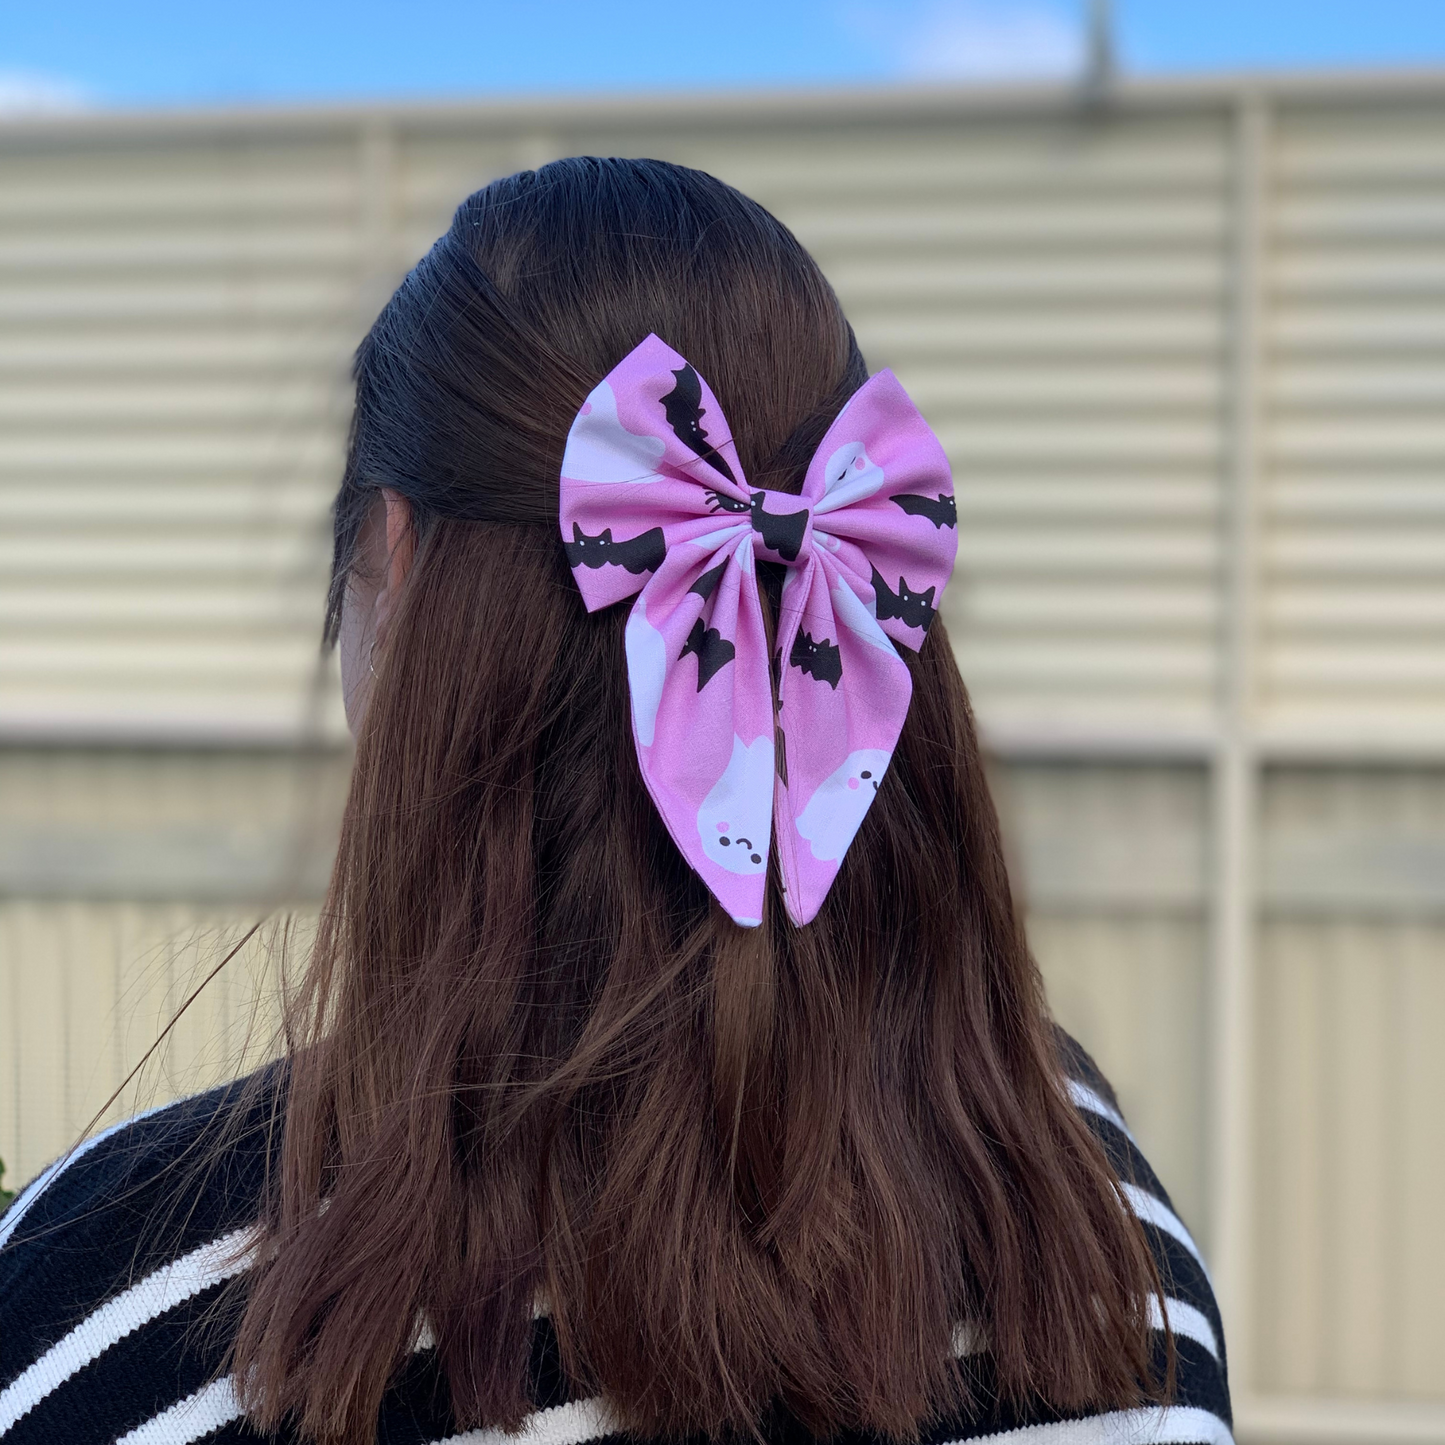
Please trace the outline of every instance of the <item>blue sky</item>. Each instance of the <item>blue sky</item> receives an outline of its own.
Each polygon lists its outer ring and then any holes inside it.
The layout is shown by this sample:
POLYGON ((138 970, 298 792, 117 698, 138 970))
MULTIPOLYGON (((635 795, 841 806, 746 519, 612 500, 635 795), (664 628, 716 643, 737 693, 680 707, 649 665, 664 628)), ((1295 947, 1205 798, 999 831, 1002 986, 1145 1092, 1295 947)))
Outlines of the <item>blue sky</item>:
MULTIPOLYGON (((972 80, 1068 74, 1080 61, 1085 0, 712 0, 469 0, 130 0, 0 0, 0 110, 337 100, 373 97, 433 98, 548 91, 870 83, 947 78, 972 80)), ((1136 73, 1234 69, 1445 64, 1445 0, 1115 0, 1115 28, 1123 66, 1136 73)))

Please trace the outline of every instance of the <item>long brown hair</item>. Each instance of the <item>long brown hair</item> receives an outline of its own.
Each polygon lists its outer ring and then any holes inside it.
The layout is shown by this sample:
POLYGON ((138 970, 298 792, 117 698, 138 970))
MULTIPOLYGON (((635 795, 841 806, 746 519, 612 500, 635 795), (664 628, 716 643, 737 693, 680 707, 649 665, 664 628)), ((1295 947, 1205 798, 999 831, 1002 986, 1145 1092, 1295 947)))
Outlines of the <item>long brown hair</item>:
POLYGON ((642 785, 630 736, 622 608, 586 614, 557 539, 557 477, 568 425, 591 386, 650 331, 686 355, 716 390, 753 483, 797 491, 812 448, 867 370, 832 290, 795 238, 764 209, 708 175, 655 161, 571 159, 498 181, 473 196, 383 311, 356 357, 356 412, 336 515, 333 635, 366 515, 384 485, 411 501, 417 550, 364 721, 330 894, 294 1031, 282 1152, 233 1360, 249 1409, 263 1427, 293 1415, 315 1439, 372 1440, 380 1401, 424 1319, 433 1332, 458 1425, 516 1426, 527 1413, 529 1344, 538 1301, 551 1313, 567 1373, 639 1435, 744 1434, 779 1407, 819 1437, 854 1427, 901 1439, 969 1399, 954 1329, 981 1330, 1005 1395, 1067 1408, 1135 1403, 1151 1386, 1146 1303, 1159 1281, 1103 1156, 1068 1101, 1040 984, 1013 901, 966 694, 941 624, 913 657, 914 702, 888 774, 816 922, 800 930, 787 923, 774 874, 762 927, 735 927, 679 857, 642 785))

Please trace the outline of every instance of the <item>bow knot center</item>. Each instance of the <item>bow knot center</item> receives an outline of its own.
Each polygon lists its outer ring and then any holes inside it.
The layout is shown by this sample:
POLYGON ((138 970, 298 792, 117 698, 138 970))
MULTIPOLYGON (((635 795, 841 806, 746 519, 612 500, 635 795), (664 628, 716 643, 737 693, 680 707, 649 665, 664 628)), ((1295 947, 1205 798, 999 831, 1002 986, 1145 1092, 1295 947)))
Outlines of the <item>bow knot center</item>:
POLYGON ((812 511, 797 494, 755 488, 751 491, 750 519, 753 530, 754 554, 765 559, 795 565, 809 554, 812 538, 812 511))

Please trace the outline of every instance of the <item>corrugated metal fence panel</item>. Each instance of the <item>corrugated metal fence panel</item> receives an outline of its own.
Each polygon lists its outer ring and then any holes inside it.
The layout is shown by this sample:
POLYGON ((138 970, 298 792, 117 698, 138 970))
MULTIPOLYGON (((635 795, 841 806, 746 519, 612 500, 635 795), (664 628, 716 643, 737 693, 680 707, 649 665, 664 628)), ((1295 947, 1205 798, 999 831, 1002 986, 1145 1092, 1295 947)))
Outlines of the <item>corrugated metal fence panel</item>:
POLYGON ((1445 1293, 1445 1244, 1441 1240, 1439 1202, 1445 1192, 1445 1056, 1440 1043, 1445 1022, 1445 924, 1381 920, 1277 921, 1266 926, 1259 988, 1264 1037, 1259 1056, 1257 1275, 1255 1286, 1259 1384, 1286 1392, 1395 1394, 1436 1399, 1445 1398, 1445 1335, 1438 1316, 1445 1293))
MULTIPOLYGON (((0 1114, 0 1157, 5 1161, 9 1188, 27 1179, 73 1144, 210 970, 223 960, 255 920, 241 910, 223 912, 197 905, 0 900, 0 1057, 6 1074, 0 1114)), ((264 930, 201 992, 141 1074, 102 1117, 101 1123, 236 1076, 270 1056, 276 1046, 282 935, 276 928, 264 930)), ((311 924, 302 919, 294 948, 302 953, 311 924)))
POLYGON ((316 707, 317 620, 326 553, 325 515, 340 464, 338 444, 349 403, 345 361, 362 324, 358 309, 360 184, 356 139, 295 132, 271 139, 222 130, 211 135, 0 146, 0 617, 0 722, 8 728, 183 734, 299 733, 316 707))
POLYGON ((1439 1200, 1445 1196, 1445 934, 1445 773, 1392 769, 1336 770, 1284 768, 1267 776, 1264 794, 1265 893, 1257 1030, 1255 1310, 1258 1384, 1277 1391, 1445 1398, 1445 1334, 1438 1311, 1445 1296, 1445 1237, 1439 1228, 1439 1200))
POLYGON ((1317 732, 1323 727, 1377 737, 1397 733, 1439 739, 1445 726, 1445 102, 1392 104, 1379 100, 1281 108, 1276 122, 1268 250, 1266 459, 1262 682, 1267 720, 1281 731, 1317 732))
MULTIPOLYGON (((349 772, 349 754, 336 751, 299 756, 280 750, 243 751, 0 748, 0 1151, 13 1186, 65 1149, 143 1056, 193 988, 252 924, 267 918, 261 932, 186 1011, 173 1035, 109 1113, 113 1117, 234 1075, 272 1045, 277 1012, 278 919, 313 918, 327 878, 349 772)), ((291 962, 304 962, 310 921, 292 941, 291 962)))
POLYGON ((177 899, 218 904, 278 905, 321 897, 330 869, 349 772, 349 752, 328 750, 298 755, 282 750, 244 751, 0 748, 0 897, 59 898, 165 903, 177 899))

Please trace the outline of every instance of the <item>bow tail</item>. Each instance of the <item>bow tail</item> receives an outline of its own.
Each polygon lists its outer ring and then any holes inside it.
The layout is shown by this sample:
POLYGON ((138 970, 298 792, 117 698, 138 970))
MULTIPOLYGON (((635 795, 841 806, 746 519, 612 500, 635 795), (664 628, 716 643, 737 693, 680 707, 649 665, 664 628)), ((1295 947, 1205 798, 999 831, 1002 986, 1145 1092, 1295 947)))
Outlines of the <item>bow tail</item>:
POLYGON ((766 640, 754 573, 751 534, 743 531, 711 557, 685 544, 675 548, 641 592, 628 620, 626 641, 635 738, 643 779, 676 845, 736 923, 751 927, 761 922, 772 821, 774 759, 772 715, 766 640))
POLYGON ((775 800, 777 842, 789 916, 799 927, 813 920, 832 885, 844 855, 875 798, 895 748, 911 698, 911 675, 867 604, 830 556, 818 551, 805 568, 790 573, 785 584, 779 631, 778 728, 786 778, 779 777, 775 800))

